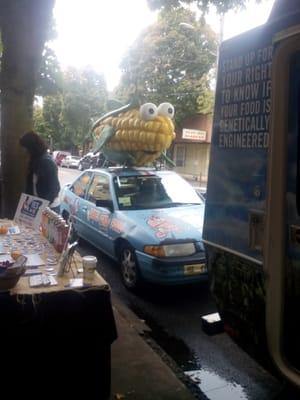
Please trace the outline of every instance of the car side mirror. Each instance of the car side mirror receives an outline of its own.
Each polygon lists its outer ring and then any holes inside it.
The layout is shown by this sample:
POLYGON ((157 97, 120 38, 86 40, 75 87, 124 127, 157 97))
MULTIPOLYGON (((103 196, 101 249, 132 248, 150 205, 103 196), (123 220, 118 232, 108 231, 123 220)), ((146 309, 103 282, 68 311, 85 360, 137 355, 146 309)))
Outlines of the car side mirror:
POLYGON ((106 208, 111 212, 115 211, 114 210, 113 204, 112 200, 96 200, 96 207, 99 207, 106 208))

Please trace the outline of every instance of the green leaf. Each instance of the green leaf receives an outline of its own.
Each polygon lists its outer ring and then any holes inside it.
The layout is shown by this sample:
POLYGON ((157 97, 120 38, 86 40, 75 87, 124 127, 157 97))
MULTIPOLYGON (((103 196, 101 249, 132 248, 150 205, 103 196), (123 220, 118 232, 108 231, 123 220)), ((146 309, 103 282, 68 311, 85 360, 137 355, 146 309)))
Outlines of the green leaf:
MULTIPOLYGON (((191 5, 193 4, 197 6, 199 10, 205 13, 208 12, 209 6, 215 6, 218 13, 224 13, 232 9, 243 7, 250 1, 248 0, 147 0, 148 6, 149 4, 150 9, 154 10, 161 9, 170 9, 179 8, 183 6, 183 4, 187 5, 191 5)), ((257 3, 261 2, 261 0, 256 0, 257 3)))
MULTIPOLYGON (((62 74, 61 87, 60 91, 44 97, 42 113, 43 114, 45 135, 52 138, 54 149, 70 150, 76 153, 80 149, 87 150, 92 145, 93 139, 90 133, 93 123, 106 111, 107 93, 106 84, 102 75, 97 73, 91 68, 78 69, 70 68, 62 74)), ((42 122, 36 121, 40 126, 42 122)))
POLYGON ((198 100, 198 98, 208 100, 207 92, 211 92, 209 85, 209 73, 215 64, 216 59, 217 45, 216 34, 201 20, 197 19, 196 14, 186 9, 180 8, 176 10, 162 10, 158 16, 158 21, 141 33, 124 57, 121 64, 122 74, 120 84, 114 93, 117 97, 129 101, 133 94, 139 99, 140 103, 152 102, 158 105, 163 102, 171 102, 175 108, 176 123, 180 125, 183 120, 190 115, 197 113, 203 101, 205 111, 209 109, 207 101, 198 100), (186 29, 179 24, 184 21, 194 27, 193 29, 186 29))
POLYGON ((109 141, 114 134, 115 133, 115 129, 114 128, 110 126, 106 126, 102 131, 100 136, 96 141, 93 151, 95 153, 101 150, 104 145, 109 141))

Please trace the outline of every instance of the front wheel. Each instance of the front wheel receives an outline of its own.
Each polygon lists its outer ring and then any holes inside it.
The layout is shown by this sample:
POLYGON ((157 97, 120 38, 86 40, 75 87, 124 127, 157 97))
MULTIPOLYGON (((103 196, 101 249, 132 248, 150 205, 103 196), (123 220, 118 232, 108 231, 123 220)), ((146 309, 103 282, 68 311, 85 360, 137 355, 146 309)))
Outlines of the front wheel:
POLYGON ((133 247, 127 244, 121 248, 119 257, 121 269, 122 279, 123 283, 127 289, 132 290, 137 290, 141 285, 141 280, 138 263, 135 254, 133 247))

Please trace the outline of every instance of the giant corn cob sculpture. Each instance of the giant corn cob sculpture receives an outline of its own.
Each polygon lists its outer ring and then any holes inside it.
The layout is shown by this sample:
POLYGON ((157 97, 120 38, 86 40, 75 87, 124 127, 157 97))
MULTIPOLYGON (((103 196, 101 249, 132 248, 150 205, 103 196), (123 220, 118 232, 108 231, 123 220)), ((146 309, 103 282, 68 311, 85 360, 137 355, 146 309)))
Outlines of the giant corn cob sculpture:
POLYGON ((158 107, 151 103, 145 103, 139 109, 130 104, 113 111, 105 115, 94 124, 92 131, 96 140, 96 145, 94 152, 101 151, 109 160, 120 163, 125 163, 129 165, 141 166, 150 163, 159 157, 164 151, 170 147, 172 141, 175 137, 174 126, 172 119, 174 115, 174 107, 169 103, 162 103, 158 107))

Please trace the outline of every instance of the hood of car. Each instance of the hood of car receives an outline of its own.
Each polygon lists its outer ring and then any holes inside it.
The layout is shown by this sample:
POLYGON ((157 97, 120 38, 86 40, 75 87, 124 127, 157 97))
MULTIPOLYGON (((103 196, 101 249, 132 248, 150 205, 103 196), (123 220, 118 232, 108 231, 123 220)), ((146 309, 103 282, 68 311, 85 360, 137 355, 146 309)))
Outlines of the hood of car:
POLYGON ((134 235, 145 235, 145 239, 151 239, 153 244, 161 243, 165 241, 183 240, 184 241, 190 239, 193 241, 200 241, 202 238, 202 233, 204 214, 204 205, 192 205, 188 206, 184 206, 168 208, 164 208, 155 210, 146 210, 124 211, 128 221, 133 228, 134 226, 134 235))

